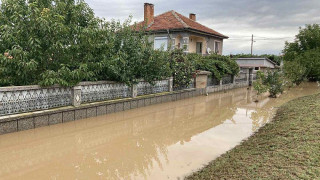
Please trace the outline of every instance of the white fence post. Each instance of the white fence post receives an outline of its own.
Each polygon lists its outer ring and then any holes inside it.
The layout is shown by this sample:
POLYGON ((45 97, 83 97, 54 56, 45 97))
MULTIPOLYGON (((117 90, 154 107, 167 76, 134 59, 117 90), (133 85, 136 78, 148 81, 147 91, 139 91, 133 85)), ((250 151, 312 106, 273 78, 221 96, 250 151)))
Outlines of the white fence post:
POLYGON ((133 98, 137 97, 138 93, 137 85, 135 84, 134 83, 131 87, 131 97, 133 98))
POLYGON ((74 86, 71 91, 71 95, 72 105, 76 107, 80 106, 81 104, 81 86, 74 86))
POLYGON ((173 77, 170 77, 168 81, 168 91, 171 92, 173 91, 173 77))

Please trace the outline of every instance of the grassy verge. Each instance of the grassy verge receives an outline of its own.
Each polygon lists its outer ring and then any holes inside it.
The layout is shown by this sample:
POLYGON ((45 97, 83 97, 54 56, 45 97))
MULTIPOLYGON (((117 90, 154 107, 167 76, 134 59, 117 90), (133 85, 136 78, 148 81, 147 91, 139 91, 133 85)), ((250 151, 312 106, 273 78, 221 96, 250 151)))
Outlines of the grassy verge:
POLYGON ((203 169, 189 176, 185 179, 320 179, 320 94, 317 94, 296 99, 287 103, 279 108, 273 121, 262 128, 255 134, 235 148, 213 161, 203 169))

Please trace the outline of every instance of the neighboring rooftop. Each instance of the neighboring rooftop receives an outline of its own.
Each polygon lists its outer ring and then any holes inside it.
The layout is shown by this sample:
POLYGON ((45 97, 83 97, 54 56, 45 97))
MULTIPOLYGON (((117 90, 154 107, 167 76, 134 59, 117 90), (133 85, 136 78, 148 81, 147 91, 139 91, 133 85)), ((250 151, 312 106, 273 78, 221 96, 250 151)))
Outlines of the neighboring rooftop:
POLYGON ((263 58, 254 58, 256 57, 252 58, 248 57, 250 58, 238 58, 235 60, 266 60, 275 65, 278 65, 276 63, 268 58, 264 57, 265 58, 261 57, 263 58))
POLYGON ((141 28, 142 27, 147 26, 146 31, 158 32, 170 30, 173 31, 177 31, 181 30, 195 32, 205 34, 212 36, 219 37, 225 39, 229 38, 229 37, 222 34, 197 22, 196 21, 196 15, 192 13, 189 16, 189 18, 182 15, 172 10, 164 13, 157 16, 154 16, 154 8, 153 4, 145 3, 144 8, 144 21, 141 22, 137 24, 137 30, 141 28))

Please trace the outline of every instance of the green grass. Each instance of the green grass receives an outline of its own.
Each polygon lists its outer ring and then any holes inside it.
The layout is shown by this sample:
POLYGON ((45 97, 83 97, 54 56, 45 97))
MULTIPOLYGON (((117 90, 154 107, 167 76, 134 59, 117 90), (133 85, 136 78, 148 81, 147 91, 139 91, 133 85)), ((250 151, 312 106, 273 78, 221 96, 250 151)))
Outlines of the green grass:
POLYGON ((279 108, 273 121, 263 127, 256 133, 247 140, 225 154, 210 163, 202 169, 186 178, 187 179, 320 179, 320 94, 317 94, 296 99, 285 104, 279 108))

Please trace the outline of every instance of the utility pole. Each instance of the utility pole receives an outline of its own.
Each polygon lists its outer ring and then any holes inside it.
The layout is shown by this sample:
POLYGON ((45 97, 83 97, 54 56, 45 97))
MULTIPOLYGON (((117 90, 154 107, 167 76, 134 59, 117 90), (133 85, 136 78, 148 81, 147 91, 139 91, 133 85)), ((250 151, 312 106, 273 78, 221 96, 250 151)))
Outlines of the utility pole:
POLYGON ((253 38, 253 34, 252 34, 251 47, 251 56, 253 56, 253 45, 254 41, 253 38))

